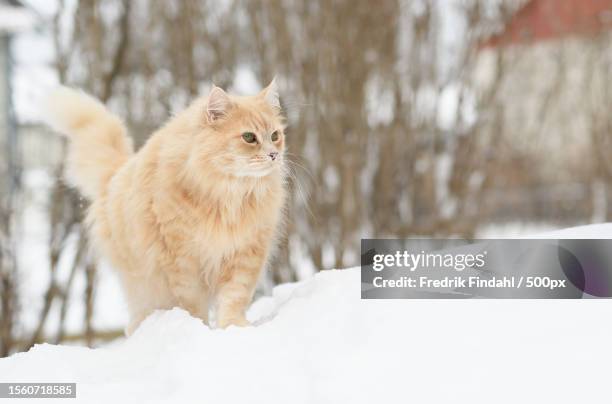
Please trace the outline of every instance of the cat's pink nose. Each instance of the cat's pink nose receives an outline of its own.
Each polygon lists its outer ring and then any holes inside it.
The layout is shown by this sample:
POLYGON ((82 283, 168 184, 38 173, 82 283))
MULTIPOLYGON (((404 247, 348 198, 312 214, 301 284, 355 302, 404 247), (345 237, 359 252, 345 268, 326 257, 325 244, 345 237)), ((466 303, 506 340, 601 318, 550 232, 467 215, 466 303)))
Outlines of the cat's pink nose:
POLYGON ((278 152, 272 152, 268 154, 270 158, 274 161, 278 156, 278 152))

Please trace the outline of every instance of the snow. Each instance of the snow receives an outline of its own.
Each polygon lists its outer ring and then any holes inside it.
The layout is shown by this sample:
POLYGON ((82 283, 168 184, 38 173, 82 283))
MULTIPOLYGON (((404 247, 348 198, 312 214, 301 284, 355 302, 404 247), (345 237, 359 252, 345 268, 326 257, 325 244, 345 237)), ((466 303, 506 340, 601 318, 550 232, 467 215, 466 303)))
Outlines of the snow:
POLYGON ((507 238, 540 239, 612 239, 612 223, 607 223, 593 224, 580 226, 558 230, 554 230, 553 226, 547 224, 525 223, 510 223, 506 225, 498 225, 486 226, 480 229, 477 233, 477 238, 482 239, 507 238))
POLYGON ((594 224, 581 226, 565 229, 552 231, 534 236, 530 238, 537 238, 544 239, 548 238, 569 239, 612 239, 612 225, 609 223, 603 223, 599 224, 594 224))
MULTIPOLYGON (((461 402, 480 403, 553 402, 557 403, 602 402, 609 396, 607 367, 611 361, 612 303, 608 300, 360 300, 360 269, 322 271, 307 281, 276 286, 271 297, 264 297, 254 303, 247 316, 255 325, 245 328, 211 329, 179 309, 156 312, 129 338, 98 349, 44 344, 0 361, 0 382, 77 382, 77 402, 90 403, 124 402, 169 403, 209 402, 214 403, 322 403, 411 402, 422 403, 461 402)), ((569 237, 602 238, 612 234, 612 224, 600 224, 549 233, 541 237, 569 237)))

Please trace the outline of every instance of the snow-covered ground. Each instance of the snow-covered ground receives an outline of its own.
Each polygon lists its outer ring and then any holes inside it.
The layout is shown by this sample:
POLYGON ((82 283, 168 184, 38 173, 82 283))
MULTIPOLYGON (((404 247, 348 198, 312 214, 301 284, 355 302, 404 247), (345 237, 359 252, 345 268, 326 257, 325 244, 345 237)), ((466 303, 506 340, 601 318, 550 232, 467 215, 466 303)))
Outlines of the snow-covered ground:
MULTIPOLYGON (((608 363, 612 363, 612 302, 604 300, 360 300, 360 269, 320 272, 311 280, 275 287, 273 296, 259 299, 249 311, 252 327, 212 330, 180 309, 157 313, 148 318, 132 337, 99 349, 40 344, 28 352, 0 360, 0 382, 77 382, 77 403, 128 403, 336 403, 397 402, 434 403, 453 402, 486 403, 549 402, 553 403, 610 402, 608 363)), ((547 236, 603 238, 612 234, 612 223, 565 230, 547 236)))

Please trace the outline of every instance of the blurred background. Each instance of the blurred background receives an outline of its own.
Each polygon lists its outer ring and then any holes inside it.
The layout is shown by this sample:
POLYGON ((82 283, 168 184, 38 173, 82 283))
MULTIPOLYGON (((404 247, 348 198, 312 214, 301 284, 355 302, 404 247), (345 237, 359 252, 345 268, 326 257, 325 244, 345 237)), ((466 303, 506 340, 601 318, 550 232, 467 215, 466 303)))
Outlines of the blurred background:
POLYGON ((460 236, 470 238, 528 234, 549 229, 612 220, 612 211, 612 0, 386 0, 377 2, 346 0, 183 0, 0 0, 0 357, 44 342, 96 345, 122 336, 126 315, 121 292, 111 269, 91 254, 81 220, 88 203, 62 181, 65 142, 41 123, 40 98, 59 83, 81 87, 105 102, 126 121, 138 145, 142 145, 153 130, 198 95, 206 95, 212 83, 239 94, 254 94, 276 75, 288 124, 288 150, 292 175, 286 236, 257 293, 268 293, 275 284, 303 279, 322 269, 351 267, 359 264, 359 242, 362 237, 460 236))

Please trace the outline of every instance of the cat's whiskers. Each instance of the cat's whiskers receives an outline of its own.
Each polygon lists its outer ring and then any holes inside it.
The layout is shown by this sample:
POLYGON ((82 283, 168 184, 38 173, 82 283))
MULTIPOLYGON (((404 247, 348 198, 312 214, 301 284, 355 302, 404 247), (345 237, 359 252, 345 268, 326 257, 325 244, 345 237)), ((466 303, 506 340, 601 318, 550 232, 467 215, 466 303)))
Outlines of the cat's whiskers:
MULTIPOLYGON (((304 190, 296 174, 292 170, 293 167, 290 165, 292 164, 296 165, 296 163, 288 159, 284 160, 289 164, 283 166, 283 170, 286 175, 291 178, 292 182, 295 186, 297 196, 301 201, 305 209, 311 217, 315 222, 318 220, 310 208, 309 203, 309 197, 310 193, 304 190)), ((303 166, 297 165, 299 167, 306 170, 303 166)))
MULTIPOLYGON (((289 158, 286 159, 287 163, 292 164, 297 167, 301 168, 309 177, 313 184, 317 184, 316 183, 315 179, 312 173, 308 168, 289 158)), ((285 152, 285 156, 290 157, 299 158, 298 156, 289 152, 285 152)))

